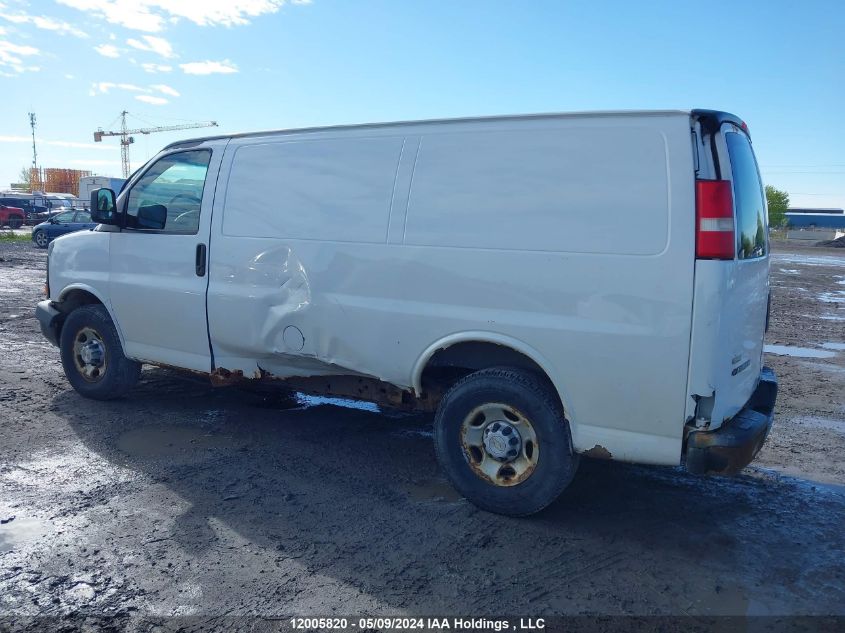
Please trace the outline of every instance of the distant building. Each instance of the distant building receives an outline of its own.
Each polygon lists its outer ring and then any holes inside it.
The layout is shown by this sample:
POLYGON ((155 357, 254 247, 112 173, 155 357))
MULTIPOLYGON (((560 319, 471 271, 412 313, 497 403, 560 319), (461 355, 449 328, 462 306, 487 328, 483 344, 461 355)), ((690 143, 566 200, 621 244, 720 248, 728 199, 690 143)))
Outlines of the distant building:
POLYGON ((841 209, 794 209, 790 208, 786 213, 786 217, 789 228, 804 229, 845 229, 845 212, 841 209))

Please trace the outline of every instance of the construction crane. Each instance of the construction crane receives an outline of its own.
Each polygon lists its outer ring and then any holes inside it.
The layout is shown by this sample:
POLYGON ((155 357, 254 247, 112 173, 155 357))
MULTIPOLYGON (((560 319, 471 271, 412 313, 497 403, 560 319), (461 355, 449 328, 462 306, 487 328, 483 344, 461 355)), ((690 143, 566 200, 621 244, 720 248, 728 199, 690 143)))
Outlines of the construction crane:
POLYGON ((149 134, 153 133, 207 127, 215 127, 218 125, 216 121, 209 121, 156 127, 133 129, 128 129, 126 119, 128 111, 123 110, 120 115, 121 123, 121 127, 119 131, 105 131, 100 128, 94 132, 94 142, 102 142, 103 137, 110 136, 120 136, 122 167, 123 178, 128 178, 131 172, 130 168, 129 147, 134 141, 133 134, 149 134))

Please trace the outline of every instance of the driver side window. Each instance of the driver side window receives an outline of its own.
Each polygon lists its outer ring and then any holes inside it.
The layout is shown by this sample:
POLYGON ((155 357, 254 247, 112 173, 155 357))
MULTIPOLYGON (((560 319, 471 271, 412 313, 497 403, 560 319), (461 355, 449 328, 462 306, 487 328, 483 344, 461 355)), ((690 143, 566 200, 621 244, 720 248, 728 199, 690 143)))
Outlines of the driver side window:
POLYGON ((138 225, 137 220, 140 208, 153 207, 154 216, 160 214, 166 217, 164 228, 157 233, 194 234, 198 232, 203 189, 211 155, 210 150, 193 150, 168 155, 155 162, 141 177, 130 191, 126 207, 127 227, 143 230, 143 226, 138 225))

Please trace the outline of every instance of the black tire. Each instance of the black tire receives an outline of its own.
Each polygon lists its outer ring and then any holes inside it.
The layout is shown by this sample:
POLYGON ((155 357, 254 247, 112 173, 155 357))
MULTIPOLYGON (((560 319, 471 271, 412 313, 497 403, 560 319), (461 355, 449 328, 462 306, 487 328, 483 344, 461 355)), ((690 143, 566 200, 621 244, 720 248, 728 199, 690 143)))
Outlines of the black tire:
POLYGON ((24 219, 18 216, 10 217, 9 221, 9 225, 11 229, 19 229, 23 225, 24 219))
POLYGON ((538 512, 554 501, 570 483, 577 469, 579 456, 573 453, 568 425, 558 399, 549 382, 530 372, 504 367, 486 369, 470 374, 455 384, 446 394, 439 405, 434 422, 434 439, 437 458, 454 487, 470 501, 484 510, 510 516, 526 516, 538 512), (516 409, 528 419, 537 439, 538 450, 536 465, 525 479, 513 485, 498 485, 478 474, 471 465, 472 458, 463 446, 462 425, 471 412, 488 403, 500 403, 516 409))
POLYGON ((43 231, 36 231, 33 235, 32 239, 38 248, 47 248, 49 241, 46 235, 43 231))
POLYGON ((68 315, 63 324, 60 339, 60 350, 63 369, 68 380, 76 391, 86 397, 99 400, 107 400, 122 397, 133 387, 140 377, 141 364, 125 357, 117 331, 105 307, 99 304, 89 304, 75 309, 68 315), (103 360, 101 373, 95 369, 96 376, 87 377, 79 367, 81 358, 74 349, 75 343, 82 337, 86 337, 85 331, 93 334, 101 348, 100 355, 103 360))

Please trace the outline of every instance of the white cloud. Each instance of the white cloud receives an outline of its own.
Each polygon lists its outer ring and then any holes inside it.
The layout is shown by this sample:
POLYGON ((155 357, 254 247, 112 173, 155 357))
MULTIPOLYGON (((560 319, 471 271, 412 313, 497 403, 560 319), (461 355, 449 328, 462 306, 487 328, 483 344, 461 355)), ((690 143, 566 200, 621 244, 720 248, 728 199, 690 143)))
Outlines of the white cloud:
POLYGON ((150 32, 156 32, 162 30, 164 21, 160 14, 150 12, 150 0, 140 0, 136 2, 123 0, 57 0, 58 3, 74 8, 104 19, 113 24, 117 24, 129 29, 150 32))
POLYGON ((88 38, 88 34, 81 30, 66 22, 58 21, 46 16, 38 16, 21 13, 17 14, 10 14, 0 13, 0 18, 15 24, 31 24, 40 29, 52 31, 64 35, 69 34, 81 38, 88 38))
POLYGON ((225 74, 237 73, 238 69, 236 65, 227 59, 222 61, 214 61, 192 62, 180 65, 184 73, 196 75, 225 74))
POLYGON ((180 93, 173 88, 167 85, 161 84, 157 84, 149 86, 153 89, 165 94, 175 97, 179 97, 180 93))
POLYGON ((66 74, 65 73, 64 78, 68 80, 72 80, 75 79, 75 76, 71 74, 66 74))
MULTIPOLYGON (((234 26, 247 24, 253 19, 262 15, 277 13, 284 4, 286 0, 56 0, 61 4, 96 15, 110 22, 134 30, 149 32, 161 32, 169 24, 184 19, 200 26, 234 26)), ((309 4, 311 0, 292 0, 292 4, 309 4)))
POLYGON ((157 36, 143 35, 141 40, 131 38, 126 41, 128 45, 137 49, 155 53, 165 58, 171 58, 175 56, 171 44, 165 39, 157 36))
POLYGON ((146 72, 155 74, 156 73, 167 73, 173 70, 172 66, 168 65, 163 65, 151 63, 142 63, 141 66, 146 72))
POLYGON ((102 44, 94 48, 94 50, 103 56, 111 58, 118 58, 120 55, 120 51, 116 46, 108 44, 102 44))
POLYGON ((149 89, 144 88, 133 84, 125 83, 101 82, 92 83, 92 89, 93 94, 100 93, 105 94, 114 89, 137 92, 149 92, 149 89))
POLYGON ((167 99, 160 97, 148 95, 139 95, 134 98, 140 101, 150 104, 155 105, 163 105, 168 103, 167 99))
POLYGON ((23 58, 28 57, 40 55, 39 49, 28 45, 18 45, 6 40, 0 40, 0 68, 6 69, 4 75, 9 76, 9 71, 15 74, 20 74, 24 72, 34 72, 40 69, 36 66, 27 65, 23 58))
POLYGON ((89 96, 95 96, 99 94, 107 94, 114 90, 120 90, 128 92, 140 93, 135 98, 143 102, 155 105, 162 105, 168 103, 168 100, 154 93, 159 93, 167 95, 171 97, 179 97, 180 93, 171 86, 163 84, 156 84, 145 87, 134 84, 126 83, 102 82, 96 82, 91 84, 89 92, 89 96))
MULTIPOLYGON (((40 145, 81 149, 85 149, 106 150, 110 148, 101 144, 76 142, 72 141, 52 140, 47 140, 40 138, 36 138, 36 143, 40 145)), ((0 135, 0 143, 22 143, 29 144, 33 141, 30 136, 4 136, 0 135)))

